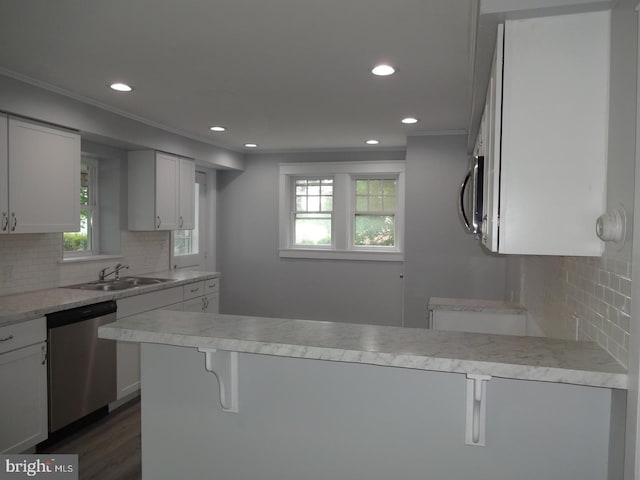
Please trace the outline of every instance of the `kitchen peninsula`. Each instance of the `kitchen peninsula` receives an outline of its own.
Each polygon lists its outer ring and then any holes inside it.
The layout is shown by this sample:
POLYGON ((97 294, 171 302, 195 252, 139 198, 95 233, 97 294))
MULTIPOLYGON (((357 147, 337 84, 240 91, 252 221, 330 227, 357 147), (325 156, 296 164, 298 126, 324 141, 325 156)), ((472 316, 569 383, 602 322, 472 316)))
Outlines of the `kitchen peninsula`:
POLYGON ((142 458, 144 479, 196 478, 245 479, 425 479, 491 478, 496 479, 615 478, 623 460, 611 445, 620 445, 623 437, 626 372, 596 344, 543 338, 486 335, 325 322, 167 311, 156 311, 130 317, 100 328, 99 337, 142 344, 142 458))

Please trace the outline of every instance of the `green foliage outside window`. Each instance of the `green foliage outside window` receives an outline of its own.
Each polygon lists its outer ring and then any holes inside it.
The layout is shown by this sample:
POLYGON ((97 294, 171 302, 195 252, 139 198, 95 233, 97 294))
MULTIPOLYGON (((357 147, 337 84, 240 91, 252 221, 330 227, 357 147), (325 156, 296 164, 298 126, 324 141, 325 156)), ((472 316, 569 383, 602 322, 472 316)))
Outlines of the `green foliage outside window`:
POLYGON ((364 246, 395 246, 395 216, 365 215, 356 215, 355 222, 355 245, 364 246))

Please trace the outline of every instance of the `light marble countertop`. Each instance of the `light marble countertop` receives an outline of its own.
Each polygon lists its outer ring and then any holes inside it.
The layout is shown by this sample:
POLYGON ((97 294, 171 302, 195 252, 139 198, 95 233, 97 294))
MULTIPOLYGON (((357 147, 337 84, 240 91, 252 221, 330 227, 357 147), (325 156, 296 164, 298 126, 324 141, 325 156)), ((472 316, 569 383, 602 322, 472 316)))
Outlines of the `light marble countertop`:
POLYGON ((49 313, 106 301, 114 300, 191 283, 197 281, 210 279, 221 276, 219 272, 186 271, 180 270, 169 270, 147 274, 135 275, 137 277, 145 277, 169 279, 172 281, 159 284, 141 286, 119 291, 110 291, 106 292, 74 289, 62 287, 10 295, 0 296, 0 326, 24 321, 43 316, 49 313))
POLYGON ((503 301, 479 299, 455 298, 431 297, 428 302, 428 310, 459 311, 467 311, 491 313, 516 314, 525 313, 526 309, 520 305, 503 301))
POLYGON ((482 374, 505 378, 563 383, 623 389, 627 389, 627 375, 625 369, 595 343, 570 341, 537 337, 524 337, 453 332, 436 332, 423 329, 284 319, 158 310, 137 315, 100 327, 98 337, 123 341, 205 348, 288 357, 346 362, 446 372, 482 374))

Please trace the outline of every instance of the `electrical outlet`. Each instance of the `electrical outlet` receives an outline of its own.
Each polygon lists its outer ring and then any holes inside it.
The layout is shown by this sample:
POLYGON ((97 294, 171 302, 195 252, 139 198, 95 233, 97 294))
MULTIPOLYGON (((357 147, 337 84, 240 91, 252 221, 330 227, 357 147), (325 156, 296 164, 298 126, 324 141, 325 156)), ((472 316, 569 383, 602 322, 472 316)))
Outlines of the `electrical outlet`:
POLYGON ((571 325, 571 328, 574 333, 574 338, 576 341, 579 340, 579 336, 580 318, 579 314, 577 312, 573 312, 571 316, 571 317, 573 321, 573 325, 571 325))

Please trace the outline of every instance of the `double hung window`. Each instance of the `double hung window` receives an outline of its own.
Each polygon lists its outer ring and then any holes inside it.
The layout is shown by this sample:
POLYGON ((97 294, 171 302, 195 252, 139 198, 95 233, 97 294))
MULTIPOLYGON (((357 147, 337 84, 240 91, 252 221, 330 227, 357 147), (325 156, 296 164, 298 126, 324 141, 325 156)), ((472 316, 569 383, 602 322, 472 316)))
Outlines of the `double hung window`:
POLYGON ((80 232, 67 232, 63 234, 63 249, 65 258, 97 255, 99 251, 98 240, 98 166, 97 160, 82 156, 81 163, 79 200, 80 206, 80 232))
POLYGON ((359 162, 280 164, 280 257, 295 257, 402 261, 402 241, 404 210, 404 162, 393 161, 389 162, 359 162))
POLYGON ((326 178, 294 178, 294 193, 295 199, 293 213, 293 230, 294 244, 300 246, 308 245, 313 246, 332 246, 332 238, 333 196, 333 177, 326 178))

